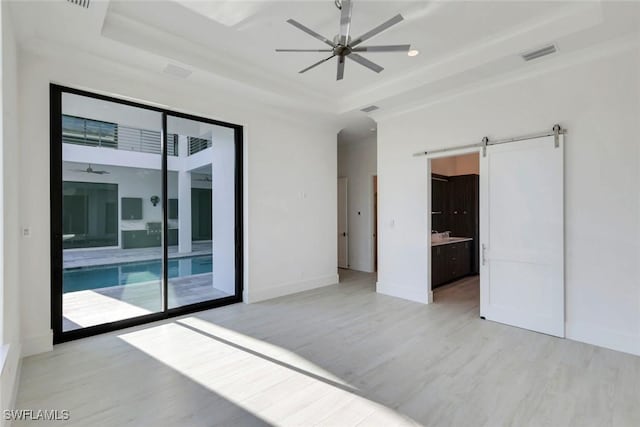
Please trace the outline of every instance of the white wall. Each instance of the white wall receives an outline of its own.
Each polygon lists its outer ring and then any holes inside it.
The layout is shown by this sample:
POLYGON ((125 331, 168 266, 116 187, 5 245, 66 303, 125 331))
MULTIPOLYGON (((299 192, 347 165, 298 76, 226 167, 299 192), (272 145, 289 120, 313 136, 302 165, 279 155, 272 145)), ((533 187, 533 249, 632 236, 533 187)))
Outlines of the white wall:
POLYGON ((249 212, 248 249, 250 263, 244 265, 248 268, 250 294, 246 297, 251 302, 281 295, 298 290, 337 282, 337 195, 336 176, 337 172, 336 129, 317 131, 310 127, 312 123, 299 123, 275 122, 267 117, 254 120, 247 130, 249 154, 248 158, 249 202, 252 207, 249 212))
MULTIPOLYGON (((17 68, 16 45, 13 34, 13 30, 7 9, 7 3, 1 2, 0 7, 1 50, 0 83, 1 114, 0 119, 0 240, 0 332, 0 409, 13 408, 19 373, 19 358, 21 353, 20 340, 19 286, 18 253, 19 244, 18 205, 18 162, 17 77, 17 68)), ((0 425, 6 425, 3 418, 0 425)))
POLYGON ((565 164, 566 230, 566 333, 569 338, 640 355, 640 52, 636 44, 603 57, 590 59, 541 74, 526 76, 472 92, 393 117, 378 118, 378 167, 380 182, 380 238, 379 291, 424 302, 427 294, 427 217, 427 171, 425 157, 412 157, 414 152, 471 143, 485 136, 510 137, 548 129, 556 122, 567 128, 565 164))
POLYGON ((368 272, 374 272, 373 205, 373 177, 376 173, 376 136, 374 134, 366 138, 351 141, 342 139, 338 144, 338 177, 348 177, 348 231, 349 235, 348 260, 350 269, 368 272))
POLYGON ((49 183, 49 83, 53 81, 65 85, 96 90, 105 93, 119 93, 169 106, 173 109, 238 124, 245 126, 244 162, 244 205, 245 301, 255 301, 320 286, 336 283, 336 149, 334 125, 305 118, 293 111, 278 116, 275 109, 264 108, 256 110, 255 102, 245 102, 241 97, 217 98, 215 89, 199 87, 158 74, 144 73, 96 59, 94 63, 79 63, 71 56, 57 51, 46 57, 22 51, 19 56, 20 86, 20 173, 17 180, 20 184, 20 216, 22 224, 31 228, 33 237, 23 239, 20 250, 22 334, 25 354, 33 354, 51 349, 50 316, 49 183))

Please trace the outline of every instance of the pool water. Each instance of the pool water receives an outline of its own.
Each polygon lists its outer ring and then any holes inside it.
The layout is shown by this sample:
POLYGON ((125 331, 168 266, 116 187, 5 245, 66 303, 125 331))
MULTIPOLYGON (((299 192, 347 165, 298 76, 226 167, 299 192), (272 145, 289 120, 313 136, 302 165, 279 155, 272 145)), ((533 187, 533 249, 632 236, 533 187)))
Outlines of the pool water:
MULTIPOLYGON (((162 264, 160 260, 124 263, 92 267, 73 268, 63 270, 63 293, 70 292, 146 282, 160 281, 162 264)), ((182 277, 212 272, 212 255, 191 257, 169 259, 168 272, 169 278, 182 277)))

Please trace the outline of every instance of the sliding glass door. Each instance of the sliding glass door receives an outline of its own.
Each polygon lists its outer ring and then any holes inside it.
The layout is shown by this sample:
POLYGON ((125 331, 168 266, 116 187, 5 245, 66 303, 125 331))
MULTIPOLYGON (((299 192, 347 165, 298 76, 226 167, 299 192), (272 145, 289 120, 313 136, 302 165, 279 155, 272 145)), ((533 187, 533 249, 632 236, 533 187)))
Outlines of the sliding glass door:
POLYGON ((78 94, 63 92, 61 96, 62 191, 62 332, 70 331, 119 321, 162 311, 162 233, 163 205, 152 200, 162 194, 162 113, 78 94))
POLYGON ((241 168, 242 127, 181 114, 139 104, 52 85, 51 90, 51 131, 52 325, 55 343, 194 311, 241 301, 241 168))
POLYGON ((186 118, 169 115, 167 119, 168 134, 172 136, 172 146, 176 148, 168 163, 168 185, 169 199, 176 208, 169 214, 169 232, 174 234, 177 244, 171 250, 174 255, 169 261, 168 294, 168 307, 172 308, 230 296, 235 294, 235 212, 234 208, 235 154, 235 131, 231 128, 186 118))

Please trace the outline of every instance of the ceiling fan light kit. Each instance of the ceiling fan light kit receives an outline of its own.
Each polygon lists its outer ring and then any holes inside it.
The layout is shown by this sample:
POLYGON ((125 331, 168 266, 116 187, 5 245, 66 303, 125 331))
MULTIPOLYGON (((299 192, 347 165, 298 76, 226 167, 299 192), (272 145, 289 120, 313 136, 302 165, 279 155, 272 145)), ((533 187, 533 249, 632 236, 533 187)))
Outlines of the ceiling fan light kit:
POLYGON ((276 49, 276 52, 324 52, 331 53, 331 55, 303 69, 298 73, 304 73, 337 56, 337 69, 336 80, 342 80, 344 76, 345 57, 377 73, 381 72, 384 68, 360 55, 361 52, 373 53, 380 52, 410 52, 411 44, 372 46, 360 46, 360 44, 386 30, 404 19, 399 13, 376 27, 352 40, 350 33, 353 5, 351 0, 335 0, 336 7, 340 10, 340 29, 339 34, 330 40, 293 19, 285 21, 327 45, 331 48, 319 49, 276 49))

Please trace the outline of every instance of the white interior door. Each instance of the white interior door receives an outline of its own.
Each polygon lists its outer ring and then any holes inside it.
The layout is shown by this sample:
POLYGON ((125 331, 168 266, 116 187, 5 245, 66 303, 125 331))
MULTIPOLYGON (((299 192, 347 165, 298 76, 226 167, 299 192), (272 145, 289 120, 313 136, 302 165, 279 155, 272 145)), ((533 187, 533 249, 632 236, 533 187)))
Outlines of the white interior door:
POLYGON ((565 335, 564 288, 564 248, 563 139, 560 135, 559 147, 555 147, 555 140, 552 136, 486 147, 486 157, 480 157, 481 261, 481 315, 487 319, 561 337, 565 335))
POLYGON ((348 182, 346 177, 342 178, 338 178, 337 187, 338 201, 337 205, 338 211, 338 218, 337 222, 338 226, 338 236, 337 240, 338 244, 338 268, 348 268, 348 206, 347 202, 348 190, 348 182))

